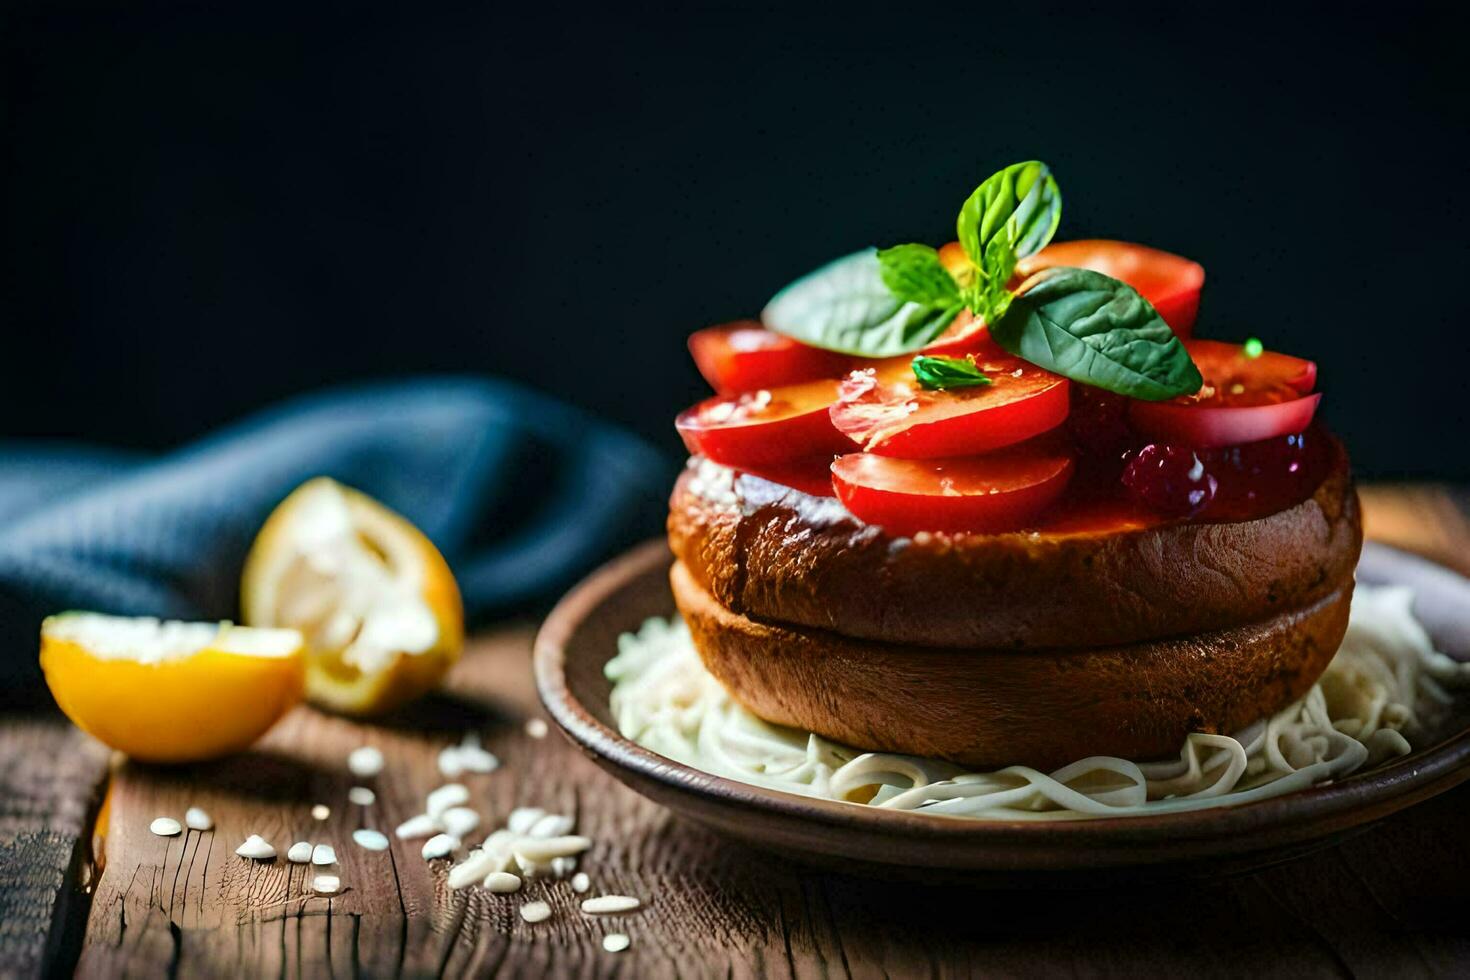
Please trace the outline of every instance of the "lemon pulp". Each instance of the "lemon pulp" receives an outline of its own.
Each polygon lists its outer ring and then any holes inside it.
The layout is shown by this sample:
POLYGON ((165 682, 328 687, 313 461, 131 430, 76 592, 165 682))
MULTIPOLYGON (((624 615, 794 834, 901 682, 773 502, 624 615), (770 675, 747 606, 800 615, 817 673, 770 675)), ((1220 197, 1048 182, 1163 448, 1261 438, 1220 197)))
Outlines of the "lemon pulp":
POLYGON ((304 483, 276 508, 259 534, 247 560, 242 581, 242 607, 247 624, 299 628, 307 642, 307 698, 324 708, 363 716, 387 711, 432 689, 459 657, 463 642, 463 615, 459 591, 446 562, 428 539, 408 521, 366 495, 323 477, 304 483))

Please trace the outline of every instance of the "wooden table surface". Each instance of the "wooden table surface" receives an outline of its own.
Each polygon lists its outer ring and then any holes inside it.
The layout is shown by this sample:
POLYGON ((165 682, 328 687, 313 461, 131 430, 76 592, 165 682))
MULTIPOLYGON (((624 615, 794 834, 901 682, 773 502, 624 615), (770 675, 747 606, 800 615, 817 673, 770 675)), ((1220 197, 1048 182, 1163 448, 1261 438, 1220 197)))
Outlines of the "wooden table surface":
MULTIPOLYGON (((558 735, 532 739, 524 722, 540 716, 529 669, 531 624, 510 624, 477 638, 440 696, 386 725, 364 725, 299 708, 252 751, 229 761, 176 770, 119 762, 48 710, 0 718, 0 976, 77 973, 84 976, 654 976, 893 977, 973 974, 1419 976, 1470 973, 1470 830, 1470 783, 1390 819, 1361 836, 1288 865, 1233 879, 1068 892, 932 887, 855 879, 817 872, 737 847, 665 813, 605 776, 558 735), (646 905, 634 914, 603 919, 584 916, 567 880, 535 880, 515 896, 446 889, 447 861, 425 862, 416 842, 395 841, 387 852, 367 852, 349 839, 357 826, 391 829, 422 809, 423 795, 442 782, 435 754, 467 731, 478 731, 504 764, 493 774, 464 776, 476 807, 497 827, 512 807, 526 804, 572 815, 595 844, 581 864, 598 892, 636 894, 646 905), (303 866, 246 862, 232 852, 249 833, 260 833, 281 849, 300 838, 335 844, 344 891, 333 899, 312 896, 303 866), (348 805, 347 752, 363 743, 381 747, 388 761, 370 808, 348 805), (155 815, 180 816, 193 804, 214 814, 216 829, 165 840, 147 831, 155 815), (516 913, 530 899, 545 899, 555 912, 548 922, 528 925, 516 913), (632 936, 627 952, 605 952, 600 937, 613 930, 632 936), (308 812, 319 801, 333 807, 330 819, 318 824, 308 812), (104 837, 92 834, 107 785, 104 837)), ((1438 487, 1378 487, 1364 492, 1370 535, 1429 554, 1470 574, 1470 529, 1462 499, 1438 487)))

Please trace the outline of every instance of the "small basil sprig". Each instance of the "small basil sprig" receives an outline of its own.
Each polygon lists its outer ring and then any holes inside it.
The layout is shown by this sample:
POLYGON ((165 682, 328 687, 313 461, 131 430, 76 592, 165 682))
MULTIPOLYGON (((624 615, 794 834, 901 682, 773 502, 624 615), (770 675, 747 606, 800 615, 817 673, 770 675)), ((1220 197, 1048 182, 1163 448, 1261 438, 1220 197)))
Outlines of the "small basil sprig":
POLYGON ((921 356, 913 358, 912 367, 913 373, 921 386, 928 389, 951 389, 991 385, 991 381, 975 363, 973 357, 960 358, 945 356, 921 356))
POLYGON ((1018 260, 1039 251, 1050 241, 1059 223, 1061 206, 1060 190, 1046 165, 1036 160, 1011 165, 988 178, 967 198, 957 218, 956 231, 968 265, 956 276, 943 265, 936 250, 920 245, 901 245, 878 252, 885 282, 898 298, 933 308, 946 307, 956 301, 987 321, 999 317, 1010 300, 1007 286, 1018 260))
MULTIPOLYGON (((929 245, 906 244, 878 251, 871 249, 840 259, 781 290, 761 314, 767 328, 815 346, 871 358, 917 351, 940 335, 965 308, 989 325, 991 335, 1004 349, 1052 372, 1095 387, 1146 400, 1162 400, 1197 391, 1203 380, 1184 348, 1148 302, 1127 284, 1095 272, 1066 268, 1049 269, 1028 281, 1019 297, 1010 292, 1009 283, 1018 261, 1043 249, 1058 228, 1061 209, 1060 190, 1045 163, 1027 160, 997 172, 976 188, 962 206, 955 226, 965 260, 952 270, 929 245)), ((916 378, 938 380, 949 378, 928 357, 915 359, 916 378)))
POLYGON ((1202 376, 1175 334, 1149 303, 1127 284, 1090 270, 1060 267, 1047 269, 1032 277, 998 320, 989 324, 990 336, 1005 350, 1052 372, 1086 384, 1139 399, 1158 401, 1197 391, 1202 383, 1202 376))
POLYGON ((956 278, 942 263, 935 248, 908 243, 880 251, 869 249, 834 261, 780 290, 760 314, 769 329, 810 345, 860 356, 881 357, 917 351, 944 331, 959 312, 967 307, 984 318, 998 315, 1010 296, 1005 288, 1017 260, 1043 248, 1054 232, 1060 217, 1060 192, 1045 163, 1031 161, 1010 166, 990 177, 969 197, 957 220, 957 230, 969 264, 956 278))
POLYGON ((1006 287, 1018 260, 1038 252, 1050 242, 1059 224, 1061 209, 1060 191, 1047 166, 1039 161, 1028 161, 1006 167, 983 182, 963 204, 957 222, 957 237, 968 259, 978 274, 970 309, 987 320, 998 317, 1010 299, 1006 287))

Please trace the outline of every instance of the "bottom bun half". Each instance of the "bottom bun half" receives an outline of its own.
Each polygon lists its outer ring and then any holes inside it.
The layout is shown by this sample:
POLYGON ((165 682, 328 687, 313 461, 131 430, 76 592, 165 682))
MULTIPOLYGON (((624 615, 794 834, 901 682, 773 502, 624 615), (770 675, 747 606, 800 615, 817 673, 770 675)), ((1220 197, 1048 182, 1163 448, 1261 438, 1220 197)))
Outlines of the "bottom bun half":
POLYGON ((1350 574, 1324 597, 1308 605, 1241 626, 1181 638, 1115 646, 1029 651, 937 648, 854 639, 824 630, 758 621, 725 608, 696 582, 681 561, 670 571, 674 596, 705 665, 738 702, 766 721, 810 731, 857 748, 946 759, 968 766, 992 768, 1018 764, 1049 770, 1095 754, 1142 760, 1175 756, 1190 732, 1232 733, 1289 705, 1310 689, 1338 649, 1346 629, 1353 582, 1350 574))

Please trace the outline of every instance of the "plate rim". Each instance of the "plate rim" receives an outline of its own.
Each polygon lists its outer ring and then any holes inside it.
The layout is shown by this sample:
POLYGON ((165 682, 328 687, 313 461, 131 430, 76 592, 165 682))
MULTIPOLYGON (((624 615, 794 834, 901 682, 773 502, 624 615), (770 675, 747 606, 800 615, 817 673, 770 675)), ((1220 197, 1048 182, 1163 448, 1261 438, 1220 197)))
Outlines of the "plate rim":
MULTIPOLYGON (((623 553, 590 573, 557 603, 538 631, 533 646, 533 666, 539 699, 564 733, 599 763, 709 804, 755 807, 767 814, 861 834, 902 834, 905 838, 1027 847, 1055 843, 1062 835, 1077 845, 1107 846, 1238 840, 1263 829, 1309 831, 1297 838, 1325 836, 1365 824, 1445 791, 1470 778, 1470 723, 1428 748, 1338 781, 1246 804, 1157 815, 1083 818, 1074 820, 987 820, 869 807, 859 804, 803 796, 708 773, 651 751, 599 721, 571 691, 565 675, 566 646, 580 622, 626 583, 674 560, 665 539, 656 537, 623 553)), ((1417 555, 1376 543, 1378 549, 1465 581, 1457 572, 1417 555)))

